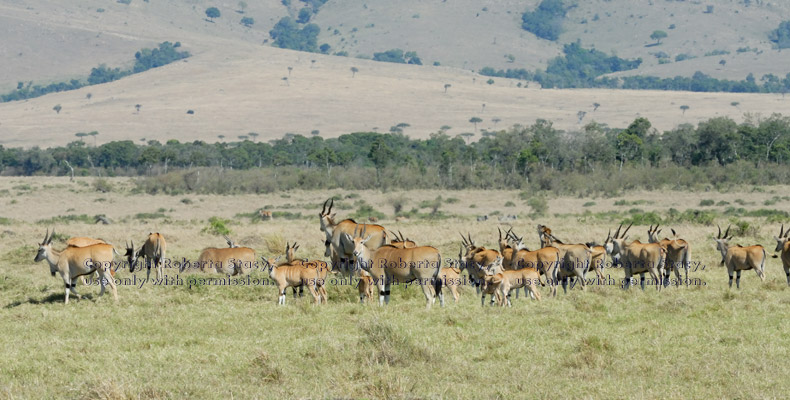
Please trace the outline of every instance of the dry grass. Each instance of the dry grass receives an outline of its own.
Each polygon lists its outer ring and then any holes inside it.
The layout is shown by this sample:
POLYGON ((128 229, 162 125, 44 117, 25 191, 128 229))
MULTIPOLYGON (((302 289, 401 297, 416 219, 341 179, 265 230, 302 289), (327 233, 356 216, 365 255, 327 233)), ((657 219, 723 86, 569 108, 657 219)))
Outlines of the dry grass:
POLYGON ((113 140, 168 139, 216 141, 221 133, 227 142, 238 140, 237 136, 257 131, 262 141, 279 138, 289 132, 310 136, 311 130, 319 130, 324 138, 356 131, 388 131, 390 126, 403 122, 411 125, 404 132, 413 137, 426 137, 444 125, 452 126, 451 135, 475 130, 468 120, 476 115, 484 119, 477 129, 501 129, 515 124, 530 125, 538 118, 550 120, 560 129, 571 130, 581 129, 577 116, 578 110, 587 111, 584 123, 595 121, 615 127, 625 127, 637 117, 647 117, 658 130, 669 130, 681 123, 696 123, 717 116, 728 116, 741 122, 746 111, 766 115, 787 110, 787 102, 779 94, 744 94, 606 90, 600 89, 556 90, 520 89, 513 80, 497 79, 494 85, 485 84, 486 79, 466 71, 439 68, 401 65, 338 57, 311 55, 283 50, 257 47, 219 46, 215 51, 198 54, 190 59, 104 85, 51 95, 27 101, 0 104, 4 119, 0 129, 0 143, 6 146, 61 145, 76 140, 75 133, 97 130, 99 144, 113 140), (294 69, 288 84, 283 81, 289 65, 294 69), (349 71, 350 66, 357 66, 360 71, 353 79, 349 71), (61 104, 63 109, 58 115, 52 110, 53 104, 61 104), (687 105, 691 108, 683 115, 679 105, 687 105), (445 83, 453 84, 445 95, 443 88, 445 83), (135 103, 143 106, 139 114, 134 110, 135 103), (603 105, 592 113, 593 102, 603 105), (729 105, 734 101, 740 102, 737 108, 729 105), (311 59, 318 60, 314 68, 311 59))
MULTIPOLYGON (((263 254, 282 239, 301 242, 300 256, 322 259, 323 241, 314 213, 324 199, 339 192, 287 192, 279 196, 204 196, 185 206, 178 198, 111 192, 105 202, 93 203, 89 186, 67 183, 65 178, 0 179, 0 190, 11 189, 0 201, 9 223, 0 227, 0 351, 7 356, 0 372, 0 398, 226 398, 299 397, 406 398, 556 397, 558 390, 570 398, 605 397, 681 398, 696 397, 780 397, 790 389, 786 382, 775 377, 786 375, 787 322, 777 317, 786 306, 788 289, 778 260, 768 259, 766 284, 751 273, 744 273, 740 291, 726 289, 727 275, 713 246, 714 227, 684 224, 673 227, 693 245, 693 259, 706 267, 689 273, 701 284, 688 288, 626 292, 615 286, 594 287, 582 292, 577 288, 541 302, 515 300, 512 309, 481 308, 472 288, 462 288, 460 304, 425 311, 420 288, 395 286, 390 306, 358 305, 355 287, 329 284, 329 305, 317 307, 289 296, 285 307, 277 307, 274 287, 196 285, 194 279, 205 275, 181 275, 184 284, 165 287, 121 285, 117 305, 107 296, 97 299, 98 287, 77 287, 86 299, 63 306, 62 282, 50 277, 46 265, 33 263, 35 245, 49 225, 35 221, 66 213, 105 212, 118 223, 106 226, 78 222, 56 224, 58 231, 68 235, 102 236, 118 245, 131 236, 142 239, 149 230, 160 230, 167 238, 170 257, 194 259, 201 247, 224 245, 222 238, 199 233, 210 216, 228 217, 259 208, 263 201, 276 207, 313 204, 309 219, 252 223, 243 218, 231 225, 235 238, 242 238, 263 254), (124 216, 156 210, 163 203, 169 220, 144 223, 124 216), (529 379, 501 379, 502 371, 529 379), (30 194, 15 194, 23 184, 30 187, 30 194), (62 197, 74 204, 62 206, 62 197)), ((459 198, 445 210, 455 216, 439 221, 415 220, 399 225, 383 221, 419 242, 437 246, 447 258, 458 251, 458 231, 469 231, 480 244, 495 246, 497 222, 475 223, 473 216, 501 209, 505 198, 514 198, 521 216, 513 228, 533 248, 536 244, 535 223, 548 224, 557 236, 570 241, 602 240, 616 221, 605 219, 580 223, 583 199, 565 198, 549 199, 551 211, 565 214, 533 220, 526 217, 527 208, 514 192, 451 192, 442 196, 459 198)), ((788 187, 767 187, 760 192, 689 194, 684 201, 695 209, 700 198, 760 200, 790 194, 788 187)), ((776 224, 750 218, 758 228, 754 237, 736 239, 744 244, 762 243, 772 251, 776 224)), ((646 198, 665 199, 648 206, 663 214, 669 206, 661 201, 683 203, 679 193, 636 193, 622 198, 630 202, 646 198)), ((385 211, 385 199, 382 193, 359 192, 369 203, 385 211)), ((612 199, 595 199, 601 212, 620 208, 612 199)), ((438 192, 404 192, 416 201, 435 198, 438 192)), ((646 226, 634 226, 631 237, 646 240, 646 226)), ((619 268, 605 271, 618 281, 623 275, 619 268)), ((123 179, 112 179, 115 188, 130 187, 123 179)), ((265 278, 265 272, 252 270, 251 279, 265 278)), ((790 202, 781 201, 771 207, 787 210, 790 202)), ((119 278, 130 278, 128 271, 119 271, 119 278)))

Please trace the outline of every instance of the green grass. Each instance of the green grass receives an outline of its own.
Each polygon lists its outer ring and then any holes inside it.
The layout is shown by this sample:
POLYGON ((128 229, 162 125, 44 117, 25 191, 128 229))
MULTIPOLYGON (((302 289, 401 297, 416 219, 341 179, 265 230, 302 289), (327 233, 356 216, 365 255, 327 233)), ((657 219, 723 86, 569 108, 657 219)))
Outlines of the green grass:
MULTIPOLYGON (((252 208, 250 199, 200 197, 199 207, 221 202, 223 207, 184 213, 167 210, 168 218, 145 221, 123 217, 140 198, 107 193, 118 223, 105 227, 81 216, 105 211, 77 201, 44 215, 20 209, 7 211, 0 251, 0 354, 4 355, 0 376, 0 398, 132 399, 209 398, 749 398, 783 398, 790 390, 788 357, 790 323, 783 316, 790 303, 790 293, 779 259, 766 260, 767 281, 762 284, 753 271, 743 272, 740 290, 727 288, 727 274, 710 238, 732 223, 733 244, 763 244, 770 255, 780 224, 768 220, 785 216, 781 209, 677 210, 656 200, 655 206, 626 195, 621 207, 599 201, 596 210, 563 206, 577 198, 547 198, 548 216, 533 219, 522 216, 511 225, 532 249, 537 245, 536 223, 548 224, 557 236, 570 242, 600 240, 626 219, 639 219, 627 235, 646 242, 646 226, 659 220, 666 236, 671 228, 692 244, 692 259, 707 267, 689 273, 706 286, 625 291, 616 286, 591 287, 550 298, 543 287, 543 302, 514 299, 512 308, 482 307, 471 286, 462 288, 459 305, 447 293, 448 307, 426 310, 421 289, 395 284, 390 305, 359 304, 355 287, 329 282, 329 304, 315 307, 307 297, 294 300, 289 289, 286 306, 276 306, 276 288, 270 285, 220 286, 193 282, 211 275, 184 273, 178 286, 119 285, 117 304, 109 293, 98 299, 99 287, 76 287, 86 298, 63 305, 63 283, 50 275, 48 265, 32 261, 47 226, 30 223, 39 219, 68 214, 57 227, 56 248, 62 248, 65 237, 89 235, 107 238, 121 250, 126 238, 142 239, 148 231, 161 231, 167 237, 169 257, 195 259, 202 247, 226 247, 214 229, 233 228, 233 239, 267 256, 282 251, 286 242, 299 241, 297 256, 323 259, 324 246, 315 211, 291 210, 303 217, 262 222, 232 218, 233 213, 252 208)), ((445 258, 457 255, 461 232, 469 232, 479 245, 496 247, 497 222, 476 223, 475 215, 491 214, 516 193, 458 193, 459 203, 445 205, 448 215, 442 219, 415 218, 395 228, 422 244, 436 246, 445 258)), ((291 204, 322 204, 329 192, 293 192, 291 204)), ((437 194, 409 193, 414 205, 437 194)), ((603 272, 620 281, 624 271, 610 267, 603 272)), ((757 207, 774 194, 751 198, 757 207)), ((382 210, 389 203, 371 199, 368 203, 382 210)), ((266 279, 266 272, 254 270, 251 279, 266 279)), ((117 278, 130 279, 129 269, 121 269, 117 278)), ((718 194, 706 192, 699 195, 720 201, 718 194)), ((138 282, 146 276, 143 270, 135 272, 138 282)), ((337 218, 346 218, 352 211, 340 211, 337 218)), ((699 196, 687 204, 699 204, 699 196)))
MULTIPOLYGON (((286 307, 276 306, 274 286, 252 286, 119 286, 120 300, 116 305, 108 294, 97 299, 98 287, 77 288, 87 298, 64 306, 61 282, 49 277, 45 265, 28 265, 0 277, 0 315, 6 323, 0 325, 0 350, 6 356, 0 378, 3 396, 26 398, 266 398, 342 397, 365 398, 461 397, 466 398, 553 398, 561 386, 564 397, 778 397, 790 390, 790 383, 776 377, 787 375, 788 321, 778 317, 790 302, 784 282, 773 280, 761 285, 754 274, 744 274, 741 291, 725 289, 726 272, 718 267, 695 274, 709 286, 653 291, 624 291, 616 287, 593 288, 535 302, 519 298, 511 309, 482 308, 472 289, 463 290, 461 304, 425 310, 419 287, 394 286, 390 306, 357 305, 352 287, 330 285, 330 305, 317 307, 304 298, 295 301, 289 293, 286 307), (500 379, 494 384, 490 375, 479 372, 500 370, 528 372, 530 378, 500 379)), ((35 251, 24 247, 12 258, 21 260, 35 251)), ((263 279, 266 274, 255 270, 250 276, 263 279)), ((613 277, 621 277, 621 271, 612 270, 613 277)))

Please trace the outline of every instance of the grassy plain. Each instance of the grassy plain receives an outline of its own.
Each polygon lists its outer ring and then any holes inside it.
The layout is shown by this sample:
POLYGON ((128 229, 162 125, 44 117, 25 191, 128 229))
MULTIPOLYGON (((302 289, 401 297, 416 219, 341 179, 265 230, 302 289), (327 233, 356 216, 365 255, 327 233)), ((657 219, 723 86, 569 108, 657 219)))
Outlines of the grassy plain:
MULTIPOLYGON (((774 398, 790 392, 788 358, 790 351, 789 324, 785 316, 790 296, 779 260, 767 260, 767 281, 762 284, 753 272, 743 274, 741 290, 727 290, 727 275, 711 240, 716 224, 740 223, 743 231, 733 242, 763 245, 772 254, 782 212, 790 211, 790 187, 750 187, 724 193, 636 192, 612 198, 550 198, 547 216, 533 218, 518 192, 486 191, 344 192, 340 190, 229 196, 153 196, 136 193, 130 179, 111 179, 112 192, 96 193, 91 179, 43 178, 0 178, 0 352, 5 356, 0 373, 0 398, 146 399, 153 398, 601 398, 774 398), (689 275, 700 283, 688 288, 626 292, 613 285, 574 290, 539 303, 521 298, 510 308, 482 308, 472 288, 463 288, 460 303, 425 310, 420 288, 396 286, 390 306, 358 305, 354 287, 329 285, 330 304, 321 307, 288 296, 286 307, 278 307, 273 286, 188 286, 191 274, 181 274, 181 286, 120 286, 118 304, 108 295, 98 299, 98 287, 77 287, 86 298, 63 305, 62 281, 51 277, 45 263, 33 263, 36 247, 48 227, 66 236, 98 236, 113 242, 119 250, 128 238, 140 243, 150 230, 165 234, 170 258, 194 260, 202 247, 225 245, 222 237, 203 231, 212 216, 232 220, 227 225, 236 240, 267 256, 289 239, 301 242, 300 257, 322 258, 323 246, 316 215, 323 200, 332 195, 353 196, 336 202, 340 219, 356 210, 355 202, 362 199, 390 216, 389 197, 408 197, 407 209, 442 195, 445 218, 380 221, 419 242, 439 247, 445 259, 458 253, 459 231, 470 232, 479 244, 495 247, 498 221, 477 222, 475 215, 516 214, 520 217, 512 226, 531 248, 537 246, 535 223, 550 225, 558 237, 571 241, 603 240, 608 230, 627 217, 653 211, 666 220, 670 209, 712 211, 714 226, 691 222, 666 223, 692 244, 692 259, 701 265, 689 275), (259 222, 240 215, 268 205, 271 210, 301 213, 304 218, 259 222), (94 214, 105 214, 114 224, 104 226, 90 223, 94 214), (748 217, 744 212, 770 208, 772 217, 748 217), (745 209, 739 216, 723 214, 729 205, 745 209), (714 206, 699 206, 703 200, 714 200, 714 206)), ((646 226, 633 226, 630 237, 646 240, 646 226)), ((617 281, 623 277, 622 269, 605 271, 617 281)), ((266 278, 266 272, 252 271, 252 278, 266 278)), ((127 270, 120 270, 118 278, 132 278, 127 270)), ((138 282, 146 273, 135 272, 138 282)))

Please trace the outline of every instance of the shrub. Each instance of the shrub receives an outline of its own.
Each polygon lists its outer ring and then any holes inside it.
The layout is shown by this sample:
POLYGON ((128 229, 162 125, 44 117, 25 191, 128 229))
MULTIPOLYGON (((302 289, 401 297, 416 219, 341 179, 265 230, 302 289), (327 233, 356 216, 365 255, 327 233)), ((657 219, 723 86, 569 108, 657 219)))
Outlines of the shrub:
POLYGON ((532 209, 532 215, 537 216, 544 216, 548 211, 548 203, 545 197, 532 197, 527 201, 527 205, 532 209))
POLYGON ((635 212, 637 213, 632 213, 631 217, 624 220, 623 222, 624 224, 645 225, 651 225, 660 224, 662 221, 661 217, 655 212, 635 212))
POLYGON ((387 217, 384 214, 374 209, 373 206, 362 201, 355 213, 351 214, 350 217, 355 219, 364 220, 370 217, 374 217, 380 219, 387 217))
POLYGON ((107 179, 101 178, 97 178, 93 183, 93 185, 94 189, 102 193, 112 192, 113 188, 111 184, 107 179))
POLYGON ((140 220, 144 220, 157 219, 164 218, 168 217, 163 213, 161 212, 157 212, 155 213, 140 213, 136 214, 134 218, 140 220))
POLYGON ((700 200, 699 206, 711 206, 715 204, 714 200, 710 199, 700 200))
POLYGON ((230 220, 223 219, 215 216, 208 220, 209 225, 200 232, 207 233, 213 235, 230 235, 231 232, 229 228, 226 227, 226 224, 230 223, 230 220))
POLYGON ((543 0, 534 11, 522 13, 522 28, 532 33, 541 38, 553 41, 557 40, 562 32, 562 24, 565 18, 566 13, 566 9, 561 0, 543 0))
POLYGON ((393 207, 394 215, 398 215, 402 212, 403 208, 409 201, 408 197, 402 194, 395 196, 387 198, 387 203, 393 207))

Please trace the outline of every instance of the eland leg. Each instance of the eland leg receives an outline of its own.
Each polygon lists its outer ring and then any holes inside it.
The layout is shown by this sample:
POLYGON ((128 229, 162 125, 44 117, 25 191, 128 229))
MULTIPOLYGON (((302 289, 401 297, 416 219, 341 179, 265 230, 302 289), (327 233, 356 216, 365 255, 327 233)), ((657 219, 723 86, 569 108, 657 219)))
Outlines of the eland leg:
POLYGON ((104 292, 105 281, 110 286, 115 301, 118 302, 117 288, 113 278, 111 274, 107 273, 107 270, 103 268, 98 269, 99 275, 99 279, 101 279, 102 285, 102 289, 100 295, 104 292))
POLYGON ((435 300, 433 287, 428 283, 424 282, 420 282, 420 286, 422 287, 422 290, 426 299, 426 309, 430 309, 435 300))
POLYGON ((737 289, 740 289, 740 282, 741 274, 741 270, 737 270, 739 271, 736 271, 736 283, 737 289))
POLYGON ((82 298, 82 297, 76 290, 76 286, 78 279, 77 280, 76 278, 71 280, 70 290, 80 301, 82 298))
POLYGON ((444 297, 442 291, 443 281, 441 278, 437 277, 434 281, 434 290, 436 294, 439 298, 441 307, 444 307, 445 303, 444 302, 444 297))

